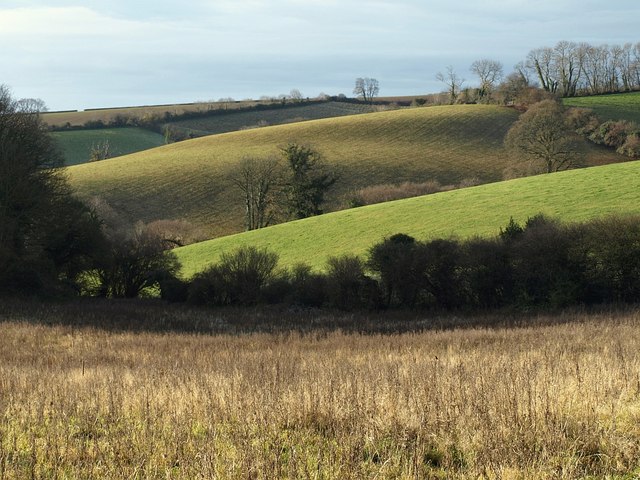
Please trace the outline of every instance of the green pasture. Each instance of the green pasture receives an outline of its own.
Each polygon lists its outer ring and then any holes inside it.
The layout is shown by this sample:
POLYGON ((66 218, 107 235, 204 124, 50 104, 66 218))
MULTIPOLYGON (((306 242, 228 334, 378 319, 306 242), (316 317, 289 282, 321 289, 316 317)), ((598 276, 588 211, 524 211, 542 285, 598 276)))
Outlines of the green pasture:
POLYGON ((100 129, 84 130, 74 130, 59 132, 52 132, 52 136, 57 140, 62 150, 66 165, 75 165, 84 163, 89 161, 90 153, 93 146, 109 141, 112 157, 120 156, 160 146, 165 143, 163 135, 143 129, 132 127, 125 128, 100 129))
POLYGON ((280 265, 285 266, 302 262, 317 268, 323 268, 328 257, 343 254, 364 255, 373 244, 394 233, 405 233, 420 239, 447 237, 496 236, 512 217, 521 223, 531 216, 541 213, 567 221, 582 221, 604 215, 615 214, 640 213, 640 161, 582 169, 518 179, 341 211, 191 245, 175 250, 183 266, 182 275, 189 277, 217 260, 222 253, 246 245, 265 247, 278 253, 280 257, 280 265))
POLYGON ((568 106, 587 108, 593 109, 601 121, 612 120, 627 120, 636 122, 640 124, 640 92, 627 93, 569 98, 564 99, 563 103, 568 106))

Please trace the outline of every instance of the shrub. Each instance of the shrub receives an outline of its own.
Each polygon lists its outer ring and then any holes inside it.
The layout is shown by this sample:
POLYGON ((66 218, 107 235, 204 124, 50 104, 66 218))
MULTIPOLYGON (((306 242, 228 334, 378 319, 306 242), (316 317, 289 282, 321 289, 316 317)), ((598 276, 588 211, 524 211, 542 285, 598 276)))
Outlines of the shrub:
POLYGON ((418 253, 418 244, 413 237, 400 233, 392 236, 375 245, 369 250, 367 266, 371 271, 379 277, 384 297, 384 301, 387 306, 396 305, 407 307, 413 307, 416 303, 422 284, 422 265, 419 260, 418 253))
POLYGON ((366 277, 364 270, 364 265, 359 257, 351 255, 345 255, 338 257, 333 257, 329 258, 326 278, 327 280, 327 291, 328 301, 330 305, 337 308, 349 310, 370 306, 375 306, 377 298, 377 291, 375 283, 366 277))
POLYGON ((275 274, 278 258, 277 253, 251 246, 243 246, 231 253, 224 253, 219 263, 195 276, 189 291, 189 300, 194 303, 214 304, 221 305, 229 304, 254 305, 263 299, 264 290, 268 283, 276 278, 275 274))
POLYGON ((589 136, 599 128, 599 122, 593 110, 582 108, 569 108, 565 114, 565 118, 568 125, 572 130, 581 135, 589 136))
POLYGON ((107 252, 103 257, 97 270, 100 285, 97 294, 101 296, 120 298, 134 298, 140 295, 143 290, 152 287, 157 286, 160 280, 176 274, 179 269, 179 264, 176 256, 171 252, 166 252, 162 239, 148 230, 144 224, 138 223, 133 230, 122 230, 109 232, 109 244, 107 252))
POLYGON ((291 288, 290 295, 291 293, 290 302, 297 305, 313 307, 320 307, 327 302, 327 280, 325 276, 312 271, 310 266, 302 264, 298 264, 293 266, 290 273, 289 278, 291 288))
POLYGON ((628 157, 633 158, 640 158, 640 133, 636 132, 635 133, 628 135, 623 145, 617 149, 617 152, 628 157))
POLYGON ((588 282, 588 296, 586 300, 590 303, 594 303, 606 301, 625 302, 637 302, 640 298, 640 216, 626 218, 612 217, 591 222, 585 226, 584 244, 586 253, 585 275, 588 282))
POLYGON ((436 239, 420 245, 418 253, 419 268, 423 273, 423 281, 425 297, 422 301, 440 308, 449 309, 455 307, 462 306, 466 301, 467 294, 465 289, 462 265, 463 261, 462 250, 460 243, 452 239, 436 239))
POLYGON ((500 307, 508 304, 512 301, 513 289, 513 275, 506 244, 498 239, 485 239, 475 238, 466 242, 464 246, 465 253, 464 274, 469 290, 469 301, 475 306, 482 308, 491 308, 500 307))
POLYGON ((572 254, 575 244, 576 229, 570 229, 542 215, 538 215, 528 220, 523 233, 509 245, 509 251, 512 261, 515 301, 523 306, 537 305, 562 306, 577 303, 582 296, 582 283, 578 257, 572 254))

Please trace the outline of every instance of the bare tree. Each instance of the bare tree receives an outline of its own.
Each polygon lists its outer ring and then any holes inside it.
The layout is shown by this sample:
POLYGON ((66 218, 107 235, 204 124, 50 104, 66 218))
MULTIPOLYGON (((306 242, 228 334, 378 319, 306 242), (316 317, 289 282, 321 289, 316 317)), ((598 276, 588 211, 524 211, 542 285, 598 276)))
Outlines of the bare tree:
POLYGON ((281 181, 282 173, 280 163, 277 158, 266 158, 262 159, 248 157, 243 159, 231 180, 243 194, 245 207, 245 226, 247 231, 266 227, 273 223, 276 215, 276 202, 281 181))
POLYGON ((111 148, 109 140, 104 140, 104 141, 93 144, 90 151, 90 156, 89 161, 98 161, 107 159, 112 156, 111 148))
POLYGON ((299 89, 292 89, 290 92, 289 97, 292 101, 296 102, 300 102, 303 100, 303 96, 299 89))
POLYGON ((497 82, 501 80, 503 76, 503 66, 499 61, 488 59, 480 59, 472 63, 470 70, 480 79, 480 85, 479 94, 480 98, 489 98, 497 82))
POLYGON ((575 96, 583 67, 585 48, 573 42, 561 41, 554 47, 553 54, 554 69, 558 78, 559 90, 560 95, 564 97, 575 96))
POLYGON ((518 155, 530 160, 542 162, 547 173, 563 170, 572 167, 578 155, 577 147, 574 141, 575 135, 568 126, 562 106, 552 100, 545 100, 531 106, 514 124, 506 135, 505 142, 507 148, 518 155))
POLYGON ((353 92, 357 96, 361 98, 366 102, 372 103, 374 99, 379 93, 379 83, 377 79, 365 77, 366 78, 357 78, 355 82, 355 86, 353 92))
POLYGON ((565 41, 560 41, 554 48, 545 47, 533 50, 527 55, 526 70, 537 77, 542 88, 548 92, 566 97, 584 94, 600 94, 609 92, 628 91, 634 90, 640 87, 640 45, 634 45, 629 43, 622 45, 606 45, 593 46, 586 43, 577 43, 565 41))
POLYGON ((462 86, 465 80, 459 77, 455 72, 452 66, 448 66, 446 73, 439 72, 435 75, 437 80, 444 83, 447 87, 449 95, 450 100, 450 104, 454 104, 457 99, 460 92, 462 86))
POLYGON ((553 62, 553 50, 548 47, 544 47, 533 50, 528 54, 526 62, 526 67, 537 75, 540 84, 543 89, 551 93, 556 93, 558 86, 558 82, 555 73, 553 62))
POLYGON ((48 108, 43 100, 38 98, 23 98, 15 102, 16 108, 19 111, 23 113, 35 114, 40 113, 47 112, 48 108))

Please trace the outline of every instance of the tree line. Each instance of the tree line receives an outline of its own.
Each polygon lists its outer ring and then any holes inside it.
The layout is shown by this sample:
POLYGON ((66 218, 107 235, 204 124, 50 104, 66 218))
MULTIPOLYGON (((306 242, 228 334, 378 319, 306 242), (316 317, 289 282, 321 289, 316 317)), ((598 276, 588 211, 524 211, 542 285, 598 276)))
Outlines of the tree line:
POLYGON ((592 45, 584 42, 580 43, 565 41, 560 41, 553 47, 542 47, 529 51, 525 61, 516 66, 519 73, 527 78, 533 77, 537 80, 543 90, 565 97, 631 91, 640 89, 640 43, 619 45, 592 45))
POLYGON ((473 238, 465 240, 446 238, 420 241, 406 234, 395 234, 372 246, 364 259, 350 254, 329 258, 324 272, 318 272, 303 264, 278 269, 278 255, 268 250, 249 246, 223 254, 219 262, 186 282, 179 281, 163 291, 165 298, 207 305, 250 305, 276 303, 314 307, 326 307, 350 310, 369 309, 483 310, 501 308, 550 308, 618 302, 637 302, 640 296, 640 217, 611 217, 583 223, 565 224, 538 214, 521 225, 512 219, 495 238, 473 238))

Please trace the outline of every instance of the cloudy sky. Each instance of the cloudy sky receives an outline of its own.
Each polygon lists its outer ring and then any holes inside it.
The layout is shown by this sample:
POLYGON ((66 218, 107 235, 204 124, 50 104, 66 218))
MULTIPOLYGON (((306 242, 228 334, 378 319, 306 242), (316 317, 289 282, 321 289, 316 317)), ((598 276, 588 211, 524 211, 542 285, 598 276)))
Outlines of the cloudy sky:
POLYGON ((585 41, 593 44, 639 42, 640 1, 636 0, 369 0, 191 0, 187 2, 158 0, 0 0, 0 83, 10 86, 15 97, 43 98, 52 110, 194 101, 230 97, 240 99, 287 93, 294 88, 311 97, 321 93, 351 95, 355 77, 366 76, 379 79, 382 95, 407 95, 439 91, 442 87, 434 77, 451 64, 471 86, 475 81, 467 68, 479 57, 500 60, 507 71, 533 48, 551 46, 561 40, 585 41))

